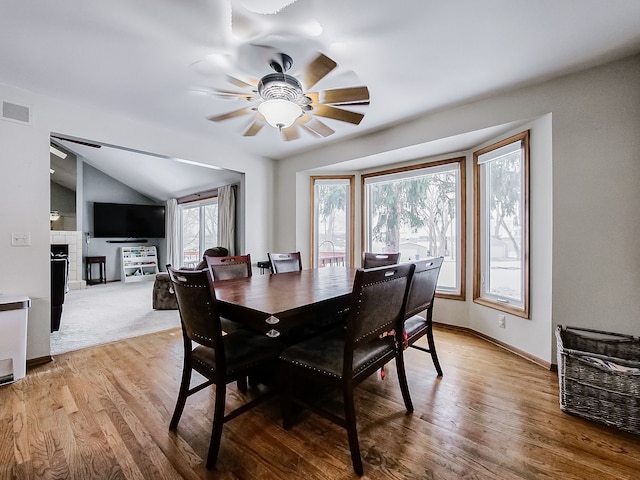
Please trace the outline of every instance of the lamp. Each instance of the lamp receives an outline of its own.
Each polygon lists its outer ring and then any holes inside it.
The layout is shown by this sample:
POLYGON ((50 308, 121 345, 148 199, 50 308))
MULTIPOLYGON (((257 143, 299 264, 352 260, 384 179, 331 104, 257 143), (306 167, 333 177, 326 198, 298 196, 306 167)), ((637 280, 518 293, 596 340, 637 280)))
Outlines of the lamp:
POLYGON ((258 93, 263 100, 258 106, 258 111, 264 117, 268 124, 281 130, 290 127, 303 113, 303 109, 307 108, 311 100, 303 94, 302 86, 296 78, 285 73, 292 65, 292 60, 289 56, 281 54, 281 63, 273 61, 269 64, 277 72, 263 76, 258 84, 258 93))
POLYGON ((280 99, 277 98, 264 101, 258 105, 258 111, 262 114, 269 125, 270 125, 281 130, 290 127, 294 122, 302 113, 302 109, 299 105, 288 100, 280 99))
POLYGON ((53 210, 55 211, 50 211, 50 221, 55 221, 59 219, 60 217, 59 211, 57 211, 53 210))

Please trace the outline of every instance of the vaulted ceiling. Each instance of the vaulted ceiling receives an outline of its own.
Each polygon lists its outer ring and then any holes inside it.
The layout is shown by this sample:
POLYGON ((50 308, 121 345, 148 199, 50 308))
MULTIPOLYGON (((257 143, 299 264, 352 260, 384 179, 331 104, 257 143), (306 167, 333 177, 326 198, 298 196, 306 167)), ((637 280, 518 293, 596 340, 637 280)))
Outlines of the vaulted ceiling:
MULTIPOLYGON (((48 2, 33 0, 4 0, 0 4, 0 83, 97 107, 215 139, 251 153, 277 159, 395 125, 435 111, 621 58, 640 51, 640 2, 636 0, 481 0, 400 0, 393 2, 360 0, 193 0, 184 3, 173 0, 113 0, 106 2, 79 0, 48 2), (295 62, 289 73, 301 76, 306 67, 320 52, 338 65, 319 79, 311 90, 318 91, 365 85, 370 93, 370 105, 344 105, 339 108, 365 115, 359 124, 318 117, 334 134, 324 137, 299 127, 299 138, 287 142, 278 130, 267 125, 253 136, 243 135, 258 115, 252 110, 215 123, 208 118, 256 105, 235 95, 220 94, 220 90, 247 93, 261 76, 272 72, 268 60, 278 53, 287 53, 295 62)), ((122 173, 115 162, 111 170, 116 179, 122 173)), ((177 184, 175 190, 192 188, 177 184)), ((110 162, 106 156, 99 163, 110 162)))

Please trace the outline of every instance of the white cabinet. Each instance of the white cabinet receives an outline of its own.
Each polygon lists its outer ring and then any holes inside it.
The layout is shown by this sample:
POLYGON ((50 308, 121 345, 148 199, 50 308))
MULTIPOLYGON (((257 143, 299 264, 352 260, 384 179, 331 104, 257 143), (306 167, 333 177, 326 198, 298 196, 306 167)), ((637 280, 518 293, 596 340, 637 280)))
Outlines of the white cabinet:
POLYGON ((121 277, 124 282, 133 282, 147 280, 153 280, 158 272, 158 264, 156 246, 134 246, 132 247, 121 247, 122 267, 122 273, 121 277))

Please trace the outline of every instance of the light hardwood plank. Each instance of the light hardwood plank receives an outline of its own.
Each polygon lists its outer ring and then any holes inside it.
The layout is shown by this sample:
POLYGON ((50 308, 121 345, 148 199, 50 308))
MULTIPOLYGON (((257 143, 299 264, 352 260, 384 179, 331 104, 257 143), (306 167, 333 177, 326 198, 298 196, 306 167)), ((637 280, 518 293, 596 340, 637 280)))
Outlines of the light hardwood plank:
MULTIPOLYGON (((342 429, 310 413, 303 413, 289 432, 282 428, 277 397, 225 425, 217 468, 208 472, 204 466, 210 438, 214 395, 210 387, 189 398, 177 431, 169 432, 168 425, 175 403, 181 374, 182 344, 179 328, 61 355, 52 362, 30 369, 24 380, 0 388, 0 479, 85 479, 89 478, 158 479, 201 478, 261 480, 297 478, 325 480, 354 479, 346 434, 342 429)), ((640 437, 563 413, 559 408, 557 375, 477 337, 438 327, 434 334, 445 377, 438 379, 428 354, 412 349, 406 351, 407 373, 415 410, 411 415, 405 412, 393 363, 388 365, 385 380, 373 375, 355 390, 359 435, 366 479, 451 479, 470 478, 482 480, 595 479, 604 480, 640 478, 640 437)), ((228 388, 228 409, 243 403, 246 398, 232 384, 228 388)), ((340 394, 330 393, 321 401, 340 412, 340 394)))

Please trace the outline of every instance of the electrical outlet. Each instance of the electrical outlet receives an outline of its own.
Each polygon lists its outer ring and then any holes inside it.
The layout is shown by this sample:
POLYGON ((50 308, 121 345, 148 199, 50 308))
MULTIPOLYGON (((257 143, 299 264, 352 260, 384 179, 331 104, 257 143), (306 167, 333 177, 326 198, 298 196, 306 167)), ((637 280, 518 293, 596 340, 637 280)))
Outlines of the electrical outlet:
POLYGON ((11 239, 11 246, 31 246, 30 236, 30 232, 13 232, 11 239))
POLYGON ((498 324, 500 328, 506 328, 506 320, 505 315, 501 314, 499 315, 498 316, 498 324))

